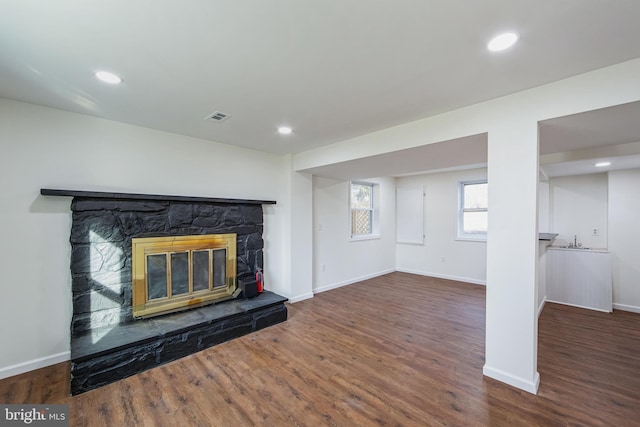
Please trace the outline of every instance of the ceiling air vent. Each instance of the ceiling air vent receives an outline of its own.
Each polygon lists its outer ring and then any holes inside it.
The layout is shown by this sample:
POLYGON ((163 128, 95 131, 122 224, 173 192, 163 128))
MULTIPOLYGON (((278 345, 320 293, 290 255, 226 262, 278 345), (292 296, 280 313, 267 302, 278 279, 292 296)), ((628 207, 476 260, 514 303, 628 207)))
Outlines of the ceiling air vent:
POLYGON ((230 115, 219 111, 216 111, 205 117, 204 121, 205 120, 211 120, 215 122, 221 122, 225 120, 230 117, 230 115))

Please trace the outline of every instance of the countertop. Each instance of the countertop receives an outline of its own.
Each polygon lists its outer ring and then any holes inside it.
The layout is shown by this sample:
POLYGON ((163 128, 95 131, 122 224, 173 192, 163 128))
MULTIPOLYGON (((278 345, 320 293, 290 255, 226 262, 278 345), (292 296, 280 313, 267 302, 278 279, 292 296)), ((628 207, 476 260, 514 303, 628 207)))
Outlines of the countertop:
POLYGON ((608 253, 608 249, 604 248, 573 248, 554 246, 548 246, 547 249, 548 250, 572 251, 587 252, 608 253))
POLYGON ((557 233, 539 233, 539 240, 542 241, 551 241, 555 239, 558 235, 557 233))

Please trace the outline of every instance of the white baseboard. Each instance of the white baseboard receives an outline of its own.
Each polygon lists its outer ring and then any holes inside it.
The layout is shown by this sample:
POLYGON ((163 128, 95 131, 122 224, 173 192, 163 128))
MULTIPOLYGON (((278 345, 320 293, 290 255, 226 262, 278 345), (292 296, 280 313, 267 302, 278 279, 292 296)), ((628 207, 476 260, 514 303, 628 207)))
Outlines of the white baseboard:
POLYGON ((395 269, 389 269, 356 278, 324 286, 313 289, 314 294, 323 292, 338 288, 344 286, 355 283, 370 279, 391 273, 395 272, 395 269))
POLYGON ((539 318, 541 314, 543 309, 546 302, 546 298, 544 298, 540 304, 538 309, 537 316, 539 318))
POLYGON ((289 298, 288 302, 290 303, 294 303, 308 299, 313 298, 314 294, 311 292, 312 293, 308 293, 293 297, 289 298))
POLYGON ((0 368, 0 379, 2 379, 17 375, 48 366, 70 360, 70 351, 66 351, 64 352, 28 361, 2 368, 0 368))
POLYGON ((575 304, 572 304, 564 302, 551 300, 547 300, 547 302, 564 305, 578 308, 592 310, 606 313, 610 313, 610 311, 603 309, 602 309, 575 304))
POLYGON ((537 371, 532 381, 526 380, 522 378, 511 375, 501 370, 489 367, 485 364, 483 368, 483 373, 484 375, 533 394, 537 394, 540 381, 540 377, 537 371))
POLYGON ((627 311, 636 313, 640 313, 640 307, 636 306, 627 305, 623 304, 613 303, 613 309, 618 310, 627 311))
POLYGON ((400 268, 395 271, 401 272, 431 277, 444 279, 451 280, 468 283, 482 285, 486 286, 486 280, 481 280, 464 277, 453 276, 415 270, 409 269, 400 268))

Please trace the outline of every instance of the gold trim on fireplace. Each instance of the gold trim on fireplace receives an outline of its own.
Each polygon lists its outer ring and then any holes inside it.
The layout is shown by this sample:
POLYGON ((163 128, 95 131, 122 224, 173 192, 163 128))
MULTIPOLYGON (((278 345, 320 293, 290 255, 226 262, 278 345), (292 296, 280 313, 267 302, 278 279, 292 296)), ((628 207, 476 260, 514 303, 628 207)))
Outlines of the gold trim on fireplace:
POLYGON ((236 234, 218 234, 214 235, 180 236, 145 238, 132 238, 132 270, 133 316, 138 318, 150 317, 191 307, 204 305, 233 298, 237 291, 236 274, 236 234), (149 299, 149 292, 147 271, 149 255, 166 255, 167 291, 164 297, 149 299), (171 254, 188 253, 188 293, 179 295, 172 295, 171 284, 171 254), (209 255, 209 289, 193 290, 193 252, 208 251, 209 255), (213 287, 213 252, 226 249, 225 279, 224 286, 213 287))

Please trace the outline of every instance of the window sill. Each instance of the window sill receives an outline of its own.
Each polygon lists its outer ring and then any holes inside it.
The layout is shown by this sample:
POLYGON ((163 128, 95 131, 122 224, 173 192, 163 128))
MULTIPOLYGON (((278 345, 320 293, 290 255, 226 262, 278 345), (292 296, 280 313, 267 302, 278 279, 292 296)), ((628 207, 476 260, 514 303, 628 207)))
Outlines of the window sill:
POLYGON ((476 242, 485 243, 488 241, 487 240, 486 236, 480 237, 465 237, 467 236, 462 237, 458 236, 453 240, 457 241, 476 242))
POLYGON ((372 235, 367 235, 351 236, 349 240, 353 242, 354 241, 361 241, 372 240, 381 239, 381 235, 377 234, 370 234, 372 235))

